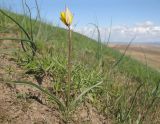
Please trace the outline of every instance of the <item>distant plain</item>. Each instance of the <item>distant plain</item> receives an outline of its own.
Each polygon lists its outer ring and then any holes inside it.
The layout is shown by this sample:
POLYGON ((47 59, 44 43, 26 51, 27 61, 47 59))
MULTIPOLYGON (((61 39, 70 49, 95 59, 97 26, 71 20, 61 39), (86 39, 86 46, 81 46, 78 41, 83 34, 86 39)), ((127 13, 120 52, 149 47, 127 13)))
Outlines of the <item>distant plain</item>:
MULTIPOLYGON (((135 59, 144 63, 145 64, 146 64, 151 67, 156 69, 156 70, 160 71, 160 45, 156 44, 147 44, 143 43, 145 44, 131 44, 128 49, 127 48, 126 55, 127 55, 135 59)), ((127 46, 127 44, 109 43, 111 44, 109 46, 114 49, 118 50, 122 53, 124 52, 127 46)))

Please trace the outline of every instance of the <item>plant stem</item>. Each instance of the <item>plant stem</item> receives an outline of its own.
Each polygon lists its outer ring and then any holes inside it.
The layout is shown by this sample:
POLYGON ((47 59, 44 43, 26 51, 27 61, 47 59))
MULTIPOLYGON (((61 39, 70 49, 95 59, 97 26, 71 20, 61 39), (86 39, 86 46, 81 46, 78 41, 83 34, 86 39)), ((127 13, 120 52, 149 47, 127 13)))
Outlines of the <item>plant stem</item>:
POLYGON ((68 28, 68 66, 67 64, 68 68, 68 80, 67 84, 68 82, 67 87, 68 87, 67 90, 67 104, 65 105, 69 106, 70 96, 71 82, 71 67, 72 69, 71 60, 71 54, 72 48, 71 35, 71 30, 69 25, 68 28))

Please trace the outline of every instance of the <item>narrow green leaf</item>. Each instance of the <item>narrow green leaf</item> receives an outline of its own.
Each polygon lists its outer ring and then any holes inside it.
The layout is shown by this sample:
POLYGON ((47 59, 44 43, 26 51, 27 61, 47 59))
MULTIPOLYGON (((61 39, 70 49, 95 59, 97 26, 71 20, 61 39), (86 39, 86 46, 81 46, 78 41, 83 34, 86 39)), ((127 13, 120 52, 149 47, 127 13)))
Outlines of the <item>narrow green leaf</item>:
POLYGON ((98 86, 104 82, 102 81, 88 88, 81 93, 71 104, 71 106, 74 106, 81 98, 82 97, 88 92, 94 88, 98 86))
POLYGON ((34 41, 26 39, 14 38, 0 38, 0 40, 14 40, 21 41, 25 41, 30 43, 34 41))
POLYGON ((14 40, 23 42, 26 41, 24 42, 29 42, 31 45, 31 47, 33 55, 34 56, 36 51, 35 50, 36 46, 33 41, 28 39, 14 38, 0 38, 0 40, 14 40))
POLYGON ((6 13, 1 9, 0 8, 0 12, 11 20, 24 32, 28 39, 31 39, 27 31, 14 19, 6 13))
POLYGON ((65 111, 65 105, 54 95, 50 93, 45 89, 38 85, 34 83, 25 81, 2 81, 4 82, 8 82, 18 84, 24 84, 32 86, 38 89, 45 94, 49 96, 52 100, 56 102, 61 110, 65 111))

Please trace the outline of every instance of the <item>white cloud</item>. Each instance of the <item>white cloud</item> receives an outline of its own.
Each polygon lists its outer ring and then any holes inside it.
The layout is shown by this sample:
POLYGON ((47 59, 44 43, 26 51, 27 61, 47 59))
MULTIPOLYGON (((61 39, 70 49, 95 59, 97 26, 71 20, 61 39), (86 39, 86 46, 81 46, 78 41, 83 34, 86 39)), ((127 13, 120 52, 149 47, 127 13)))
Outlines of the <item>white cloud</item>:
POLYGON ((136 23, 137 26, 144 27, 151 27, 155 24, 154 23, 150 21, 146 21, 141 23, 136 23))
MULTIPOLYGON (((141 23, 136 23, 135 25, 131 26, 124 25, 112 26, 111 34, 111 38, 110 41, 117 42, 126 42, 133 38, 135 36, 137 37, 135 41, 136 42, 152 42, 159 41, 160 43, 160 25, 156 25, 152 22, 150 21, 146 21, 141 23)), ((76 31, 83 34, 95 39, 97 39, 97 32, 95 28, 96 27, 90 26, 85 26, 87 27, 79 28, 76 31)), ((99 27, 99 28, 101 35, 102 40, 105 41, 107 39, 110 29, 108 28, 103 27, 99 27)))

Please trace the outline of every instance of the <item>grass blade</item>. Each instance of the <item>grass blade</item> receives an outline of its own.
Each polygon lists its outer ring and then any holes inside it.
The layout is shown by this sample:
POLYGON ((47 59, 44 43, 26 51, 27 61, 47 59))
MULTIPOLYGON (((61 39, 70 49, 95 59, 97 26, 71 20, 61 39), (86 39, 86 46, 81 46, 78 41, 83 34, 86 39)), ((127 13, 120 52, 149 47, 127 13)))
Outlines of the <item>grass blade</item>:
POLYGON ((32 51, 32 54, 35 55, 36 50, 35 52, 36 44, 35 46, 34 42, 31 42, 33 41, 28 39, 14 38, 0 38, 0 40, 14 40, 23 42, 26 41, 24 42, 29 42, 31 45, 32 46, 34 47, 31 47, 32 51))
POLYGON ((6 13, 2 10, 0 8, 0 11, 3 15, 7 17, 15 23, 25 34, 29 40, 31 40, 30 44, 31 42, 32 52, 33 56, 35 56, 35 51, 36 53, 37 48, 32 39, 26 30, 13 18, 6 13))
POLYGON ((0 40, 14 40, 21 41, 25 41, 31 43, 33 41, 26 39, 14 38, 0 38, 0 40))
POLYGON ((50 93, 45 89, 38 85, 31 82, 23 81, 10 81, 6 80, 8 81, 2 81, 5 82, 9 82, 11 84, 12 83, 17 84, 21 84, 28 85, 32 86, 36 88, 48 96, 54 101, 58 104, 59 108, 64 111, 65 109, 65 105, 54 95, 50 93))
POLYGON ((113 64, 112 68, 115 68, 121 61, 126 54, 127 51, 131 44, 136 38, 136 36, 132 38, 126 48, 124 52, 117 61, 113 64))
POLYGON ((102 81, 88 88, 81 93, 71 104, 71 107, 73 105, 74 106, 85 94, 94 88, 98 86, 103 83, 102 81))
POLYGON ((17 21, 7 14, 2 10, 0 8, 0 12, 4 15, 10 19, 17 25, 18 25, 18 26, 25 34, 30 41, 31 39, 28 33, 27 32, 17 21))

